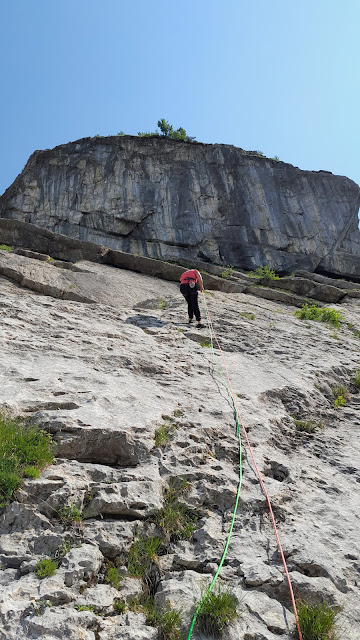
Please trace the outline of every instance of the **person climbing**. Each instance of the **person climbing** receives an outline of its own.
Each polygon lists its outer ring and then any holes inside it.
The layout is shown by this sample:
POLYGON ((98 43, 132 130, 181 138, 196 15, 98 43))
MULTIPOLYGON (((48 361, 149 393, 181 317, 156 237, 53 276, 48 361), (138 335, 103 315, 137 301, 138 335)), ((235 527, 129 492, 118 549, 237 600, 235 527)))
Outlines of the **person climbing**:
POLYGON ((181 276, 180 281, 180 291, 186 300, 188 305, 189 324, 192 323, 194 315, 197 321, 197 326, 202 328, 201 315, 198 303, 198 289, 202 292, 204 291, 202 276, 198 270, 193 269, 184 272, 181 276))

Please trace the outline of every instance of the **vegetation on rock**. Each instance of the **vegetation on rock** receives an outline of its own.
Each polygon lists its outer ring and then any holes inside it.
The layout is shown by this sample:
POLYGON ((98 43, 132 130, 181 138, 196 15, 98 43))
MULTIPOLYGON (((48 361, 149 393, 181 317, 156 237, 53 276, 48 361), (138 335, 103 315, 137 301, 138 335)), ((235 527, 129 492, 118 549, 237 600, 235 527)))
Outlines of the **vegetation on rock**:
POLYGON ((228 626, 239 616, 238 605, 238 600, 234 594, 228 590, 224 590, 219 586, 217 593, 211 592, 207 595, 205 599, 201 604, 196 621, 197 629, 203 633, 209 635, 214 638, 222 638, 228 626))
POLYGON ((183 127, 179 127, 176 131, 163 117, 162 119, 158 121, 157 126, 160 128, 155 130, 155 132, 138 132, 138 137, 150 137, 155 136, 164 137, 170 139, 184 141, 194 141, 195 137, 189 137, 183 127))
POLYGON ((259 266, 254 272, 250 272, 249 276, 250 275, 254 277, 267 279, 272 280, 278 280, 279 278, 276 274, 274 270, 271 269, 267 266, 259 266))
MULTIPOLYGON (((302 631, 303 640, 336 640, 335 629, 334 629, 337 616, 340 610, 339 607, 332 607, 323 602, 319 604, 311 604, 303 601, 297 602, 297 608, 301 633, 302 631)), ((296 638, 298 634, 295 632, 296 638)))
POLYGON ((45 558, 37 563, 35 570, 36 575, 40 579, 54 575, 57 568, 57 562, 49 558, 45 558))
POLYGON ((58 511, 58 517, 60 521, 66 526, 81 522, 84 518, 83 512, 75 504, 71 503, 70 505, 66 505, 62 507, 58 511))
POLYGON ((340 311, 333 309, 325 307, 319 308, 314 304, 309 306, 307 302, 301 309, 294 312, 294 315, 301 319, 311 320, 326 323, 338 328, 341 324, 343 317, 340 311))
POLYGON ((24 477, 37 477, 37 472, 53 462, 52 443, 50 435, 36 426, 27 424, 22 420, 0 412, 0 508, 4 507, 10 500, 14 491, 19 488, 24 477))
POLYGON ((193 510, 188 507, 179 500, 180 496, 190 488, 186 481, 175 478, 170 483, 170 485, 165 494, 164 507, 158 511, 152 516, 152 520, 161 530, 167 543, 173 542, 178 540, 191 538, 195 528, 195 524, 197 517, 193 510))

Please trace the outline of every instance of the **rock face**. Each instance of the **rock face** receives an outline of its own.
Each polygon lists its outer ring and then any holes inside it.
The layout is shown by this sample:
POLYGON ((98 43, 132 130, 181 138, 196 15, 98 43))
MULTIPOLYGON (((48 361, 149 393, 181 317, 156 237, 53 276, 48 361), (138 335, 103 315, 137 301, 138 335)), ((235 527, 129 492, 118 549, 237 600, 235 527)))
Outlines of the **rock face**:
POLYGON ((350 180, 324 172, 301 171, 293 166, 227 145, 209 145, 179 142, 158 138, 124 137, 85 139, 33 154, 22 173, 0 199, 0 216, 30 223, 66 235, 139 255, 170 260, 204 259, 217 264, 229 264, 249 270, 264 264, 281 272, 288 272, 298 268, 324 271, 351 276, 360 276, 360 233, 358 229, 359 186, 350 180))
MULTIPOLYGON (((142 582, 128 574, 129 547, 142 535, 159 534, 148 518, 164 505, 166 491, 173 479, 185 478, 190 485, 183 501, 199 515, 191 538, 171 541, 158 557, 153 588, 157 605, 181 608, 182 628, 187 638, 192 608, 215 573, 230 525, 238 481, 238 454, 232 407, 217 368, 220 358, 207 347, 208 330, 196 330, 183 322, 186 308, 175 283, 97 263, 79 262, 76 270, 49 276, 56 267, 43 260, 9 254, 8 265, 22 276, 21 285, 0 274, 0 310, 1 330, 0 407, 28 417, 54 435, 56 459, 36 480, 26 480, 0 516, 0 640, 63 640, 156 640, 158 631, 147 624, 145 615, 130 604, 143 590, 142 582), (83 513, 84 521, 76 526, 59 521, 59 509, 75 504, 83 513), (41 580, 34 573, 37 561, 50 556, 59 560, 55 574, 41 580), (70 290, 72 273, 77 294, 92 302, 55 298, 43 285, 70 290), (116 564, 123 577, 118 588, 106 581, 108 562, 116 564), (169 443, 158 446, 154 433, 164 425, 170 426, 169 443), (123 601, 123 611, 116 609, 116 601, 123 601)), ((347 640, 358 640, 360 623, 359 570, 360 395, 353 378, 360 365, 359 299, 348 297, 335 307, 344 314, 344 321, 337 331, 322 323, 299 320, 294 314, 295 306, 245 293, 210 292, 205 298, 226 359, 230 378, 253 452, 269 493, 296 597, 339 606, 338 633, 347 640), (334 388, 347 387, 347 405, 334 408, 334 388), (303 429, 308 421, 315 431, 303 429)), ((233 534, 218 583, 234 592, 241 602, 241 615, 226 632, 227 640, 291 640, 294 623, 287 584, 266 504, 247 445, 243 442, 243 480, 233 534)), ((211 640, 195 631, 192 640, 211 640)), ((301 280, 307 282, 311 274, 303 273, 301 280)))

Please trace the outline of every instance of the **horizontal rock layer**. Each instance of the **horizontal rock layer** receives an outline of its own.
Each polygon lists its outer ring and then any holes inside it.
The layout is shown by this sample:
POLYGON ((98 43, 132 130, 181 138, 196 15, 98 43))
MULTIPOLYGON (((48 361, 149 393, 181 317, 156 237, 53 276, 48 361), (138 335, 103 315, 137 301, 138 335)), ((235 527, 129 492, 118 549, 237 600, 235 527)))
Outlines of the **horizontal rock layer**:
POLYGON ((204 259, 217 264, 231 264, 244 269, 252 269, 265 264, 281 272, 288 272, 298 268, 323 271, 360 277, 360 233, 358 229, 359 187, 349 179, 326 172, 301 171, 296 167, 227 145, 209 145, 179 142, 158 138, 123 137, 85 139, 33 154, 23 171, 0 199, 0 216, 28 222, 62 234, 139 255, 168 260, 204 259))

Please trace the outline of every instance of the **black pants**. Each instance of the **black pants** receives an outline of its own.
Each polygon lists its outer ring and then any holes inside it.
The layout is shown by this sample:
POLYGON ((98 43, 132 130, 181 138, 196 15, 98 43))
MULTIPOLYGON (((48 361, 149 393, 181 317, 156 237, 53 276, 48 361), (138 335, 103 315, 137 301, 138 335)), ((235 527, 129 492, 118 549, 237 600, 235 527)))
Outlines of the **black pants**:
POLYGON ((198 288, 196 283, 195 288, 190 288, 189 284, 180 284, 180 290, 182 294, 186 300, 188 305, 188 311, 189 319, 193 319, 194 314, 197 321, 201 321, 201 316, 199 307, 198 302, 198 288))

